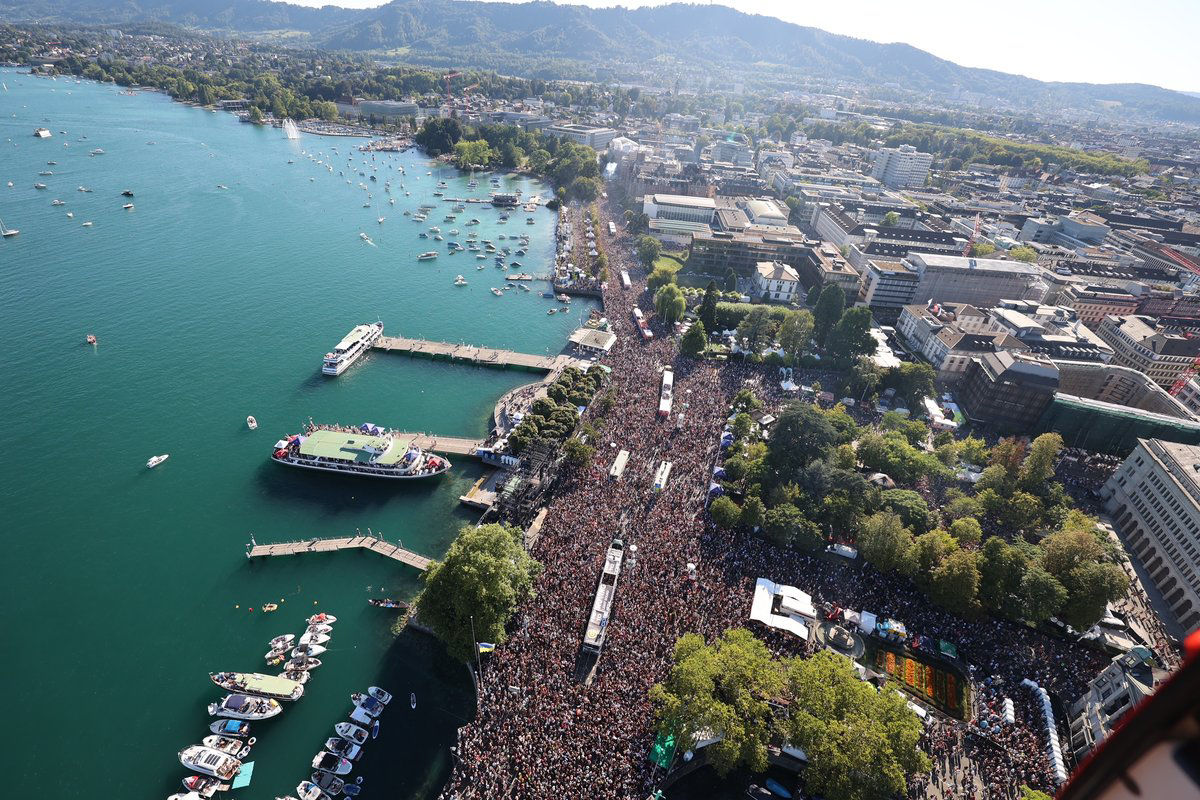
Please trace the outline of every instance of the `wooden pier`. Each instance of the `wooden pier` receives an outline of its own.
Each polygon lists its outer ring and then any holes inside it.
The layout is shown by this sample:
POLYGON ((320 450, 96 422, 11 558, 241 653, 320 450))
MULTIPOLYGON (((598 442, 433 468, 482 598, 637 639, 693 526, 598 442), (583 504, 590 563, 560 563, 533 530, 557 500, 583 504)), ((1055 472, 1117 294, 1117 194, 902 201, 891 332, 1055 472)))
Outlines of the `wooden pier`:
POLYGON ((266 544, 259 544, 252 539, 246 546, 246 557, 251 560, 262 557, 286 556, 306 553, 329 552, 354 549, 362 549, 374 552, 422 571, 427 570, 432 560, 428 558, 371 535, 356 535, 351 537, 313 538, 304 540, 266 544))
POLYGON ((381 336, 374 345, 374 349, 411 355, 422 355, 434 358, 443 358, 453 361, 460 361, 483 366, 513 367, 554 372, 574 363, 578 360, 568 355, 542 356, 507 350, 400 337, 381 336))
POLYGON ((465 438, 419 433, 397 432, 397 442, 406 449, 414 444, 423 450, 448 454, 468 456, 475 456, 479 455, 477 451, 484 445, 483 441, 465 438))

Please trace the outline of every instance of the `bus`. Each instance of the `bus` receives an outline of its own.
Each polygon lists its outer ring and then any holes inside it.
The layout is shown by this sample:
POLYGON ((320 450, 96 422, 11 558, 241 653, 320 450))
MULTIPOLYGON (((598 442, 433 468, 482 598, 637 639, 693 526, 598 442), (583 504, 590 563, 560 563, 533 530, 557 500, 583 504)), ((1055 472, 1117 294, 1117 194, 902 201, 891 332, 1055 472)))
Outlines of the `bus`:
POLYGON ((606 553, 604 567, 597 588, 592 610, 589 617, 583 640, 583 649, 598 656, 602 648, 608 627, 618 579, 623 559, 624 546, 622 539, 614 539, 606 553))
POLYGON ((663 370, 658 411, 658 415, 664 417, 668 417, 671 412, 673 400, 672 396, 673 386, 673 371, 669 368, 663 370))
POLYGON ((621 284, 623 289, 628 290, 631 288, 631 282, 629 274, 627 270, 620 270, 620 276, 621 284))
POLYGON ((621 449, 610 470, 609 475, 610 479, 619 480, 622 476, 627 464, 630 454, 627 450, 621 449))
POLYGON ((673 464, 669 461, 662 461, 656 472, 654 482, 654 492, 660 492, 664 490, 667 484, 673 464))

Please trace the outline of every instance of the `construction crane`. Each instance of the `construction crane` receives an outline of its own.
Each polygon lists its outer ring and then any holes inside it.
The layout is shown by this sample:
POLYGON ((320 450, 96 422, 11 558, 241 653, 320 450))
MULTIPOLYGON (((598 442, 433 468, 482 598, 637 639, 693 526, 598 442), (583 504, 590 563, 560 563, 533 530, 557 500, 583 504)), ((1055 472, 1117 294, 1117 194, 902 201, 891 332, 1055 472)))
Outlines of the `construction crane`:
POLYGON ((971 255, 971 251, 979 235, 981 226, 981 218, 978 212, 975 218, 973 231, 963 250, 962 257, 968 257, 971 255))
POLYGON ((451 95, 450 84, 451 78, 460 77, 463 73, 455 71, 447 73, 443 76, 445 81, 445 87, 446 101, 449 102, 451 95))
POLYGON ((1187 384, 1191 378, 1200 372, 1200 357, 1197 357, 1189 367, 1180 374, 1172 385, 1168 392, 1172 396, 1177 396, 1187 384))

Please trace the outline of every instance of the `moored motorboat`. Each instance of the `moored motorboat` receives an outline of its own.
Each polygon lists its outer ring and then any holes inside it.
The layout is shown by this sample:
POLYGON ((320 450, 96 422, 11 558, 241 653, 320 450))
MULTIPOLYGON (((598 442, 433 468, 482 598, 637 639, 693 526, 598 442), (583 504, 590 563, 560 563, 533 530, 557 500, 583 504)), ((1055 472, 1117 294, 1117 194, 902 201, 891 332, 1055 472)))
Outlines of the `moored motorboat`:
POLYGON ((202 740, 202 744, 206 747, 223 752, 240 760, 249 754, 252 746, 256 742, 253 738, 245 741, 237 739, 228 738, 217 735, 209 735, 202 740))
POLYGON ((321 645, 313 644, 304 644, 292 649, 291 654, 291 658, 310 657, 316 657, 326 652, 327 648, 321 645))
POLYGON ((365 743, 369 735, 367 729, 353 724, 349 722, 340 722, 335 725, 335 731, 341 738, 346 739, 356 744, 361 744, 365 743))
POLYGON ((309 671, 320 667, 323 663, 318 659, 301 656, 293 658, 284 664, 284 671, 309 671))
POLYGON ((271 718, 282 712, 282 706, 277 700, 243 694, 229 694, 220 701, 208 705, 209 715, 245 720, 259 720, 271 718))
POLYGON ((345 780, 335 775, 328 772, 314 772, 309 779, 330 796, 335 796, 343 792, 345 785, 345 780))
POLYGON ((303 696, 304 688, 298 683, 285 678, 257 673, 219 672, 210 674, 211 680, 218 686, 228 691, 236 692, 288 701, 294 701, 303 696))
POLYGON ((146 464, 147 468, 154 468, 165 461, 169 458, 169 454, 162 454, 160 455, 154 456, 149 459, 146 464))
POLYGON ((181 750, 178 755, 180 761, 184 766, 203 774, 211 776, 225 781, 230 780, 240 772, 242 765, 238 759, 220 751, 201 745, 192 745, 181 750))
POLYGON ((269 643, 272 650, 285 650, 292 645, 296 638, 294 634, 287 633, 273 638, 269 643))
POLYGON ((323 612, 310 616, 306 621, 308 625, 323 624, 327 624, 331 625, 337 622, 337 617, 323 612))
POLYGON ((336 755, 347 758, 351 760, 357 760, 361 755, 363 748, 347 739, 335 736, 326 740, 325 747, 328 751, 336 755))
POLYGON ((318 645, 327 643, 331 638, 329 634, 317 632, 307 632, 299 638, 298 645, 318 645))
POLYGON ((299 800, 320 800, 326 797, 320 787, 309 781, 304 781, 296 786, 297 796, 299 800))
POLYGON ((333 630, 332 625, 325 623, 316 623, 308 625, 304 632, 306 634, 330 634, 333 630))
POLYGON ((233 737, 246 738, 250 736, 250 727, 249 723, 241 720, 229 719, 222 719, 214 721, 210 724, 209 729, 212 733, 225 737, 233 737))
POLYGON ((298 670, 294 671, 286 671, 280 674, 280 676, 297 682, 303 685, 307 683, 311 676, 311 673, 303 670, 298 670))
POLYGON ((388 598, 369 598, 368 603, 373 606, 382 608, 406 610, 409 608, 409 604, 405 601, 388 598))
POLYGON ((390 703, 392 699, 392 694, 381 688, 376 686, 372 686, 368 688, 368 695, 384 705, 386 705, 390 703))
POLYGON ((342 775, 350 772, 353 766, 349 760, 325 751, 320 751, 313 759, 311 763, 312 768, 318 770, 338 775, 342 775))
POLYGON ((231 790, 231 785, 213 777, 196 775, 183 778, 182 783, 185 788, 203 798, 211 798, 218 791, 224 792, 231 790))
POLYGON ((385 704, 371 696, 361 693, 353 693, 350 698, 357 708, 361 709, 373 718, 379 717, 385 709, 385 704))
POLYGON ((373 726, 376 722, 375 716, 371 714, 361 707, 356 705, 349 715, 351 721, 364 726, 373 726))

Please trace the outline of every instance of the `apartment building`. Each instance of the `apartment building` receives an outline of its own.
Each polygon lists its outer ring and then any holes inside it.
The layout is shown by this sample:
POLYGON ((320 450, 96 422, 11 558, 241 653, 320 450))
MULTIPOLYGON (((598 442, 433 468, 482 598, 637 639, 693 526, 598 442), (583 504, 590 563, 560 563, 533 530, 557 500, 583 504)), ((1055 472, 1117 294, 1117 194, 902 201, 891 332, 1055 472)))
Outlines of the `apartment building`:
POLYGON ((874 165, 871 176, 887 186, 894 188, 921 187, 925 185, 933 158, 931 154, 918 151, 912 145, 902 145, 897 148, 882 148, 873 154, 874 165))
POLYGON ((1200 627, 1200 446, 1153 439, 1139 439, 1137 445, 1100 491, 1105 505, 1130 553, 1138 558, 1168 606, 1172 615, 1186 633, 1200 627))

